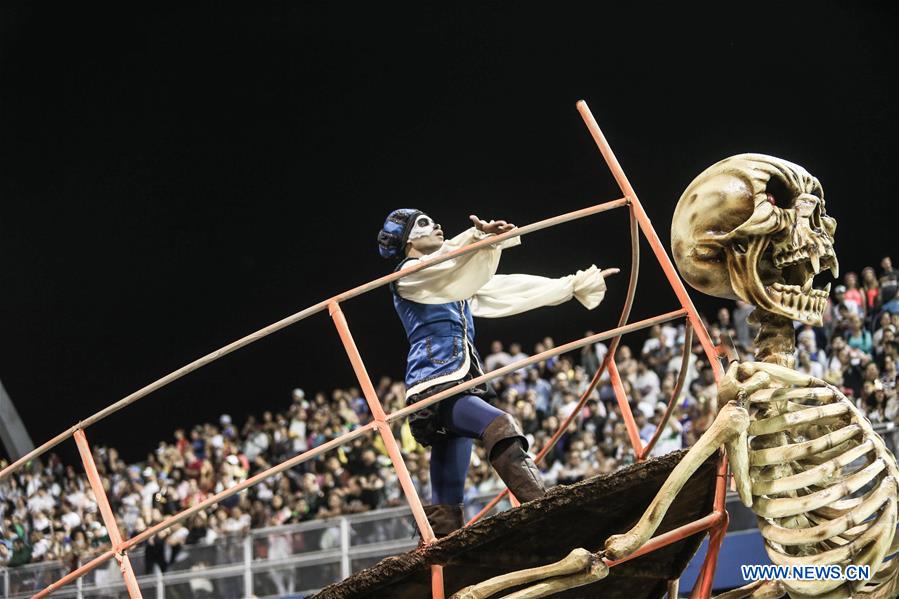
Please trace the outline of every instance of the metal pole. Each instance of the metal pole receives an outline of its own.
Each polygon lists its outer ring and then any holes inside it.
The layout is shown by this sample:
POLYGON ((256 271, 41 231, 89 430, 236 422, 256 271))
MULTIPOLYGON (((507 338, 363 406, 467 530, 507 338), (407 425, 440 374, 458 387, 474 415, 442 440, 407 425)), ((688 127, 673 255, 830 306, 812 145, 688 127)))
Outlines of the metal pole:
MULTIPOLYGON (((156 599, 165 599, 165 587, 163 574, 160 570, 156 570, 155 574, 156 586, 156 599)), ((83 579, 79 578, 79 582, 83 579)))
MULTIPOLYGON (((92 456, 90 448, 83 430, 79 429, 74 433, 74 437, 101 515, 112 545, 116 548, 122 544, 122 536, 92 456)), ((142 595, 129 559, 127 553, 123 551, 115 556, 118 561, 125 585, 131 599, 142 599, 142 595)))
POLYGON ((243 575, 244 585, 244 597, 252 597, 254 592, 253 585, 253 577, 252 568, 253 554, 252 535, 248 533, 243 540, 243 547, 244 569, 243 575))
POLYGON ((444 599, 444 590, 443 565, 432 565, 431 568, 432 594, 432 599, 444 599))
POLYGON ((652 538, 633 553, 619 560, 614 561, 603 558, 605 562, 609 567, 613 567, 625 562, 630 561, 651 552, 671 544, 682 540, 697 533, 705 531, 719 523, 724 516, 724 513, 714 512, 709 515, 652 538))
POLYGON ((714 512, 722 514, 722 519, 711 532, 705 560, 690 596, 693 599, 703 598, 708 599, 711 594, 717 563, 717 559, 728 525, 729 517, 725 509, 727 472, 727 462, 725 452, 721 451, 718 464, 714 502, 714 512))
POLYGON ((349 555, 350 543, 350 531, 349 522, 346 517, 341 517, 340 524, 341 559, 341 575, 343 579, 349 577, 351 573, 351 568, 349 555))
POLYGON ((420 499, 417 494, 395 438, 391 430, 385 413, 368 374, 348 326, 346 319, 338 303, 334 302, 328 308, 361 387, 364 396, 372 413, 378 429, 397 474, 400 483, 422 536, 423 541, 427 544, 435 541, 435 536, 426 516, 420 499))
POLYGON ((629 401, 624 390, 618 369, 613 357, 609 364, 610 381, 620 410, 625 424, 628 436, 635 454, 635 458, 640 462, 642 453, 642 444, 630 406, 629 401))
POLYGON ((718 351, 712 342, 691 299, 676 270, 653 227, 635 192, 585 101, 579 100, 576 106, 597 146, 620 188, 627 198, 632 201, 632 207, 641 229, 679 301, 687 312, 699 339, 710 361, 717 378, 723 375, 723 370, 718 358, 718 351))

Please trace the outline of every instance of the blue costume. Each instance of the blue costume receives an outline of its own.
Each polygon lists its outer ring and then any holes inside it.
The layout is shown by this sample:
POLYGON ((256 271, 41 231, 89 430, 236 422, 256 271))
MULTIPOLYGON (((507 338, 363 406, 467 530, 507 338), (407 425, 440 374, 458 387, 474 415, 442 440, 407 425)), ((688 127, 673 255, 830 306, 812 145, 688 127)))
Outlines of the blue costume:
MULTIPOLYGON (((410 343, 405 380, 407 391, 407 404, 411 404, 468 379, 482 375, 484 371, 481 359, 474 346, 474 325, 469 302, 463 301, 441 304, 425 304, 403 299, 392 286, 394 304, 410 343)), ((431 468, 432 504, 462 504, 465 480, 474 438, 481 438, 490 423, 508 414, 487 403, 496 396, 488 384, 483 384, 409 416, 413 437, 421 443, 432 447, 431 468)), ((405 261, 396 268, 402 268, 405 261)))

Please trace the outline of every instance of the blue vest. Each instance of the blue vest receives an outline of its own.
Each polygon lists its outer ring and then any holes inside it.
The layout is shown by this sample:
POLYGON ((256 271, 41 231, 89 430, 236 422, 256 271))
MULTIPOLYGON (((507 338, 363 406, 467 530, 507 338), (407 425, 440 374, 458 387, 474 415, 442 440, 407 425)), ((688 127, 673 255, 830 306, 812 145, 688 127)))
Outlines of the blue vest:
MULTIPOLYGON (((463 379, 473 367, 478 374, 484 371, 474 346, 474 324, 468 300, 441 304, 423 304, 404 299, 397 292, 395 286, 391 285, 395 309, 403 325, 410 344, 405 379, 408 396, 416 395, 434 386, 463 379)), ((396 268, 402 268, 405 261, 396 268)))

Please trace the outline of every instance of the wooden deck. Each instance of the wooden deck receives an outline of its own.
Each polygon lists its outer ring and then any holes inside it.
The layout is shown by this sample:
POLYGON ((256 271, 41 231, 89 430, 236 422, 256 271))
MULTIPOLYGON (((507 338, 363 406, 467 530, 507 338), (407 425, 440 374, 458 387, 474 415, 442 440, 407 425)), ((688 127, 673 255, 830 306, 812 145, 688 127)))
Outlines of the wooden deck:
MULTIPOLYGON (((488 518, 423 548, 386 559, 322 590, 315 599, 383 598, 388 599, 421 599, 430 597, 430 564, 444 564, 446 597, 468 585, 508 572, 546 564, 559 560, 575 547, 598 551, 608 536, 627 530, 641 515, 668 474, 685 454, 685 450, 628 467, 610 475, 600 476, 568 486, 555 487, 544 497, 488 518)), ((665 595, 667 580, 678 577, 697 550, 705 533, 701 533, 612 568, 606 580, 556 595, 565 598, 642 599, 659 598, 665 595)), ((665 532, 709 514, 712 510, 717 456, 713 456, 690 479, 672 506, 657 533, 665 532)))

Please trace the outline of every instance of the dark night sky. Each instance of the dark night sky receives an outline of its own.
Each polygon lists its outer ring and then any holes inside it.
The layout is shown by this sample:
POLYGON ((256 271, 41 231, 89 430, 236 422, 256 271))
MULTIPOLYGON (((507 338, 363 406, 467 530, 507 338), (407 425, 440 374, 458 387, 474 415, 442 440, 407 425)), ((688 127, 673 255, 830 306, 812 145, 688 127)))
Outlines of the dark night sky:
MULTIPOLYGON (((457 233, 471 212, 521 224, 620 196, 573 106, 580 97, 587 99, 666 244, 674 203, 693 175, 725 156, 746 151, 770 153, 803 164, 824 183, 829 212, 838 219, 837 248, 844 270, 857 270, 894 250, 897 90, 897 5, 747 4, 737 12, 643 5, 624 11, 475 8, 357 9, 340 2, 321 8, 282 3, 225 10, 211 1, 199 7, 68 6, 3 8, 0 27, 0 375, 36 442, 203 354, 319 300, 383 274, 389 266, 376 255, 375 235, 387 211, 399 206, 421 207, 457 233)), ((330 322, 324 314, 224 359, 87 431, 91 441, 117 445, 136 458, 173 430, 228 412, 237 417, 285 406, 294 385, 315 391, 354 381, 330 322)), ((522 247, 507 253, 501 269, 559 276, 590 264, 628 266, 626 212, 620 211, 527 238, 522 247)), ((494 336, 531 343, 545 333, 564 340, 614 324, 626 279, 619 278, 601 309, 591 313, 572 305, 478 326, 482 348, 494 336)), ((385 290, 344 306, 371 373, 401 374, 406 343, 385 290)), ((635 319, 674 308, 674 299, 645 251, 635 319)), ((694 293, 700 307, 716 305, 694 293)))

